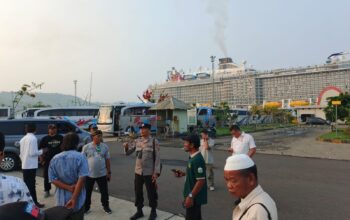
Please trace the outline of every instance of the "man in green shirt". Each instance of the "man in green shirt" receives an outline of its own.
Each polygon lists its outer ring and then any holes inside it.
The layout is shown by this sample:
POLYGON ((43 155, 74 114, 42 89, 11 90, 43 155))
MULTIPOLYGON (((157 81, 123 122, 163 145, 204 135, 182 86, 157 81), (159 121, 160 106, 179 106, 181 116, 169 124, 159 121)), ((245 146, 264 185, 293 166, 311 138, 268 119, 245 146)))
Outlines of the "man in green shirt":
POLYGON ((190 136, 183 138, 184 142, 184 148, 186 152, 189 152, 190 156, 188 163, 187 168, 185 173, 179 170, 175 170, 175 176, 178 177, 186 176, 186 179, 183 192, 184 200, 184 204, 183 204, 186 209, 186 220, 202 220, 201 211, 201 206, 207 203, 207 192, 206 173, 206 169, 205 162, 202 155, 199 150, 200 144, 200 140, 198 135, 190 135, 190 136))

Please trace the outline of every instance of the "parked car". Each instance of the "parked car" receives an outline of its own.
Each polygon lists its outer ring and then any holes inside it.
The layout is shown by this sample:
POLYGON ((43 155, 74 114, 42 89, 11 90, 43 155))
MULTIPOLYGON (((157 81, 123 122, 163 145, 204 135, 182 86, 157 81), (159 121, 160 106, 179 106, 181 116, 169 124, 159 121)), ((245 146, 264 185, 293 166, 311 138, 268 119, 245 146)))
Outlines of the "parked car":
POLYGON ((0 120, 0 130, 5 136, 5 148, 4 150, 5 154, 4 158, 0 164, 0 168, 4 171, 11 171, 19 167, 21 162, 19 157, 20 149, 19 142, 25 134, 25 125, 31 123, 36 124, 36 132, 35 134, 38 140, 38 144, 43 137, 47 135, 48 129, 48 124, 56 124, 58 129, 59 134, 63 135, 69 132, 75 132, 79 135, 80 141, 78 148, 79 151, 83 146, 91 141, 90 133, 83 130, 78 127, 73 123, 65 120, 57 119, 38 119, 33 118, 29 119, 0 120))
POLYGON ((315 117, 310 117, 306 119, 306 124, 309 125, 329 125, 332 124, 328 121, 321 118, 315 117))

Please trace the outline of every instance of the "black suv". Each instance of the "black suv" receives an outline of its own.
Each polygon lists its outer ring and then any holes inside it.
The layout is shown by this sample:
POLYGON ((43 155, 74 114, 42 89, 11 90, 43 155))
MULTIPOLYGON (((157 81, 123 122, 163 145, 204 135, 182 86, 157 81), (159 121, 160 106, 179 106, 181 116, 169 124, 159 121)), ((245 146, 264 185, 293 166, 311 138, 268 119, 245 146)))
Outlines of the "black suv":
POLYGON ((310 117, 306 119, 306 124, 309 125, 328 125, 332 124, 330 122, 318 117, 310 117))
POLYGON ((4 153, 5 151, 5 156, 3 160, 0 164, 0 169, 4 171, 11 171, 19 167, 20 167, 20 160, 19 156, 20 152, 19 141, 24 137, 25 133, 25 125, 31 123, 36 124, 36 132, 35 134, 37 138, 39 143, 42 138, 47 135, 48 129, 48 124, 56 124, 58 129, 58 133, 62 135, 72 131, 77 133, 80 139, 79 150, 84 145, 90 142, 91 140, 90 134, 87 132, 82 130, 74 124, 70 122, 65 120, 51 119, 35 119, 22 119, 4 120, 0 120, 0 131, 4 134, 5 138, 5 146, 4 153))

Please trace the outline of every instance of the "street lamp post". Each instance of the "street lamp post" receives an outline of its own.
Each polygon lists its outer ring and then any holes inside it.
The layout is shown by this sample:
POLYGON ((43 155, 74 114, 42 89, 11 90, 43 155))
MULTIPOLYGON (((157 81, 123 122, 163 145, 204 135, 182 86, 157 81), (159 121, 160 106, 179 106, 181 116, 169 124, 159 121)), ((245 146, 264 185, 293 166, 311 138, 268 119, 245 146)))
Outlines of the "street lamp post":
POLYGON ((217 57, 213 56, 210 56, 210 57, 212 64, 212 77, 213 81, 212 82, 212 104, 214 107, 215 99, 215 92, 214 88, 215 84, 214 75, 215 77, 214 72, 214 66, 215 58, 217 57))
POLYGON ((77 80, 73 80, 74 86, 74 101, 76 107, 77 105, 77 80))

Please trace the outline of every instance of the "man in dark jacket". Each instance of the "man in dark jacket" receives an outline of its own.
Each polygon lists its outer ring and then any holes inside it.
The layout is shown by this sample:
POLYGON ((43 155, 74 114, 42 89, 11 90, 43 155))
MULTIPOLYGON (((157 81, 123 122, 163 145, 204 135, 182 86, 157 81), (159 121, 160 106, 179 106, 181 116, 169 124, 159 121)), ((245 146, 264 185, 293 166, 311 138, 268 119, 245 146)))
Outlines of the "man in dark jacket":
POLYGON ((39 147, 39 149, 47 149, 46 154, 45 152, 42 156, 42 162, 44 169, 43 168, 44 182, 44 188, 45 192, 44 197, 49 197, 50 193, 51 185, 48 180, 48 168, 51 160, 54 156, 62 151, 61 149, 61 145, 63 138, 63 136, 58 134, 57 131, 57 126, 54 124, 50 124, 48 127, 48 135, 44 137, 43 138, 40 142, 39 147))

